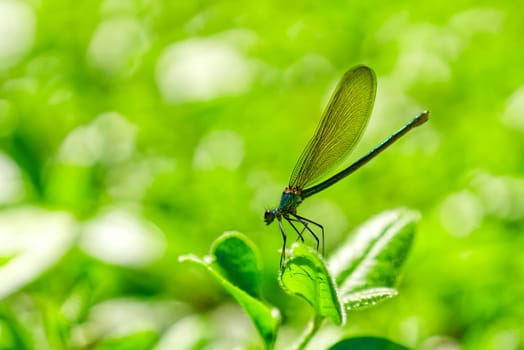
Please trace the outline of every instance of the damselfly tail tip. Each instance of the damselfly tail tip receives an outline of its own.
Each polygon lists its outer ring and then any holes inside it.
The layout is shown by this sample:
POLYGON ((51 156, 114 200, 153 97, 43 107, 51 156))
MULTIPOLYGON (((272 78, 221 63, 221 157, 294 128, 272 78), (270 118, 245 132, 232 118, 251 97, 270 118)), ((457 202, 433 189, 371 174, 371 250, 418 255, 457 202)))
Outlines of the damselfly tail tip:
POLYGON ((426 122, 429 118, 429 112, 430 111, 426 110, 424 111, 415 117, 414 122, 414 126, 418 126, 426 122))

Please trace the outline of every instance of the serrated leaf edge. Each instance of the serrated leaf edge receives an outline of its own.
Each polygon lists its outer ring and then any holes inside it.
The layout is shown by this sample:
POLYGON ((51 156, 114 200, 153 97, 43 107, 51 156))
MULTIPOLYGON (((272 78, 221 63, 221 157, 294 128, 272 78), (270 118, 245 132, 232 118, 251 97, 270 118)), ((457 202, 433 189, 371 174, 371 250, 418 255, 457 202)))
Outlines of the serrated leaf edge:
POLYGON ((397 296, 398 292, 395 288, 385 287, 375 287, 351 293, 343 297, 344 306, 347 311, 350 311, 372 307, 384 301, 392 298, 397 296))

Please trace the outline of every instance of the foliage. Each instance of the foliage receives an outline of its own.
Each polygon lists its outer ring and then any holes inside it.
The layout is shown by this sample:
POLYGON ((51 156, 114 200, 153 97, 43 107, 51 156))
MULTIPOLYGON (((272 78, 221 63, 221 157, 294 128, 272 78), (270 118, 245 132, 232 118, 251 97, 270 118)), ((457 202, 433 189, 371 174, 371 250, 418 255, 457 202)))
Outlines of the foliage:
MULTIPOLYGON (((331 2, 114 0, 68 1, 0 0, 0 349, 52 349, 141 348, 145 349, 254 348, 271 343, 279 323, 275 348, 306 339, 312 348, 384 344, 384 338, 411 348, 514 349, 523 348, 524 321, 523 286, 524 150, 524 97, 521 38, 524 8, 514 1, 456 2, 331 2), (334 85, 347 69, 358 64, 370 65, 377 74, 377 95, 369 126, 347 164, 366 152, 421 111, 430 109, 432 119, 351 176, 300 204, 300 214, 324 225, 326 261, 305 247, 295 248, 284 276, 277 276, 281 238, 277 227, 263 226, 262 211, 275 207, 296 161, 314 131, 334 85), (380 216, 392 226, 383 233, 365 225, 348 235, 371 215, 404 205, 421 213, 415 243, 410 247, 412 228, 393 217, 380 216), (244 299, 261 302, 251 312, 267 314, 255 327, 228 288, 239 285, 244 299), (242 231, 252 243, 220 252, 219 232, 242 231), (204 256, 210 247, 215 263, 178 263, 179 255, 204 256), (243 249, 259 252, 240 264, 228 259, 243 249), (316 278, 297 285, 296 269, 315 272, 316 278), (292 295, 283 292, 280 284, 288 286, 292 295)), ((307 236, 305 246, 316 244, 307 236)))
POLYGON ((209 256, 202 259, 191 256, 184 256, 179 259, 183 261, 188 261, 206 268, 225 289, 235 298, 252 320, 267 349, 272 348, 276 338, 276 333, 279 321, 277 312, 265 305, 261 299, 260 288, 261 273, 259 260, 256 256, 253 246, 242 234, 226 233, 217 239, 212 248, 209 256))
MULTIPOLYGON (((306 332, 303 338, 294 348, 303 349, 318 330, 323 320, 327 319, 340 326, 346 322, 346 311, 352 311, 361 307, 371 306, 396 295, 396 291, 392 288, 395 284, 400 268, 403 263, 414 236, 414 226, 418 217, 416 213, 405 210, 397 210, 383 213, 369 221, 360 229, 352 240, 341 247, 331 265, 333 269, 340 271, 337 275, 342 278, 335 279, 322 257, 314 250, 302 244, 295 243, 280 273, 280 284, 287 293, 304 299, 314 310, 312 324, 306 332), (355 285, 354 278, 360 282, 355 285)), ((202 259, 187 255, 180 258, 182 262, 186 261, 206 268, 219 283, 232 295, 248 314, 267 348, 272 348, 276 339, 278 324, 278 312, 265 305, 259 291, 261 269, 257 268, 260 264, 255 246, 244 235, 237 233, 226 233, 217 239, 213 245, 210 254, 202 259)), ((379 346, 380 341, 377 337, 370 340, 363 338, 355 338, 360 340, 360 348, 379 346)), ((344 343, 337 343, 333 348, 342 347, 344 343)))

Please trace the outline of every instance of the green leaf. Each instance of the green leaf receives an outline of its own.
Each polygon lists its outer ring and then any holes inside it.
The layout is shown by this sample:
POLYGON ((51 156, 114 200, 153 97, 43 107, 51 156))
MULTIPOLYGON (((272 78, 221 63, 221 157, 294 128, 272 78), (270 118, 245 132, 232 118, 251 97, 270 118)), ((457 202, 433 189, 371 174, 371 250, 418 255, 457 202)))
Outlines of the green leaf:
POLYGON ((44 313, 43 313, 44 329, 48 340, 53 349, 68 349, 68 338, 70 334, 70 326, 68 320, 54 303, 48 300, 42 300, 44 313))
POLYGON ((0 212, 0 242, 9 242, 9 244, 0 244, 0 255, 8 258, 8 260, 3 260, 0 266, 0 300, 17 291, 38 278, 52 267, 56 265, 75 243, 76 234, 78 230, 78 224, 72 215, 66 212, 48 210, 30 206, 21 206, 12 208, 0 212))
POLYGON ((5 303, 0 303, 0 349, 34 349, 34 340, 31 326, 27 326, 27 321, 22 322, 20 319, 20 315, 15 312, 5 303))
POLYGON ((280 281, 283 288, 287 293, 298 296, 306 300, 315 310, 318 316, 331 319, 335 324, 340 325, 345 322, 345 313, 340 299, 336 290, 334 281, 321 258, 317 252, 311 248, 302 244, 295 243, 292 247, 290 257, 286 262, 281 272, 280 281))
POLYGON ((344 350, 348 349, 355 350, 410 350, 406 347, 383 338, 371 337, 359 337, 357 338, 352 338, 343 340, 330 347, 329 350, 344 350))
POLYGON ((103 340, 95 346, 93 348, 96 350, 124 350, 145 349, 143 350, 153 349, 155 345, 158 341, 158 334, 153 331, 144 331, 116 338, 108 338, 103 340))
POLYGON ((383 287, 379 287, 377 288, 371 288, 356 292, 347 294, 343 299, 344 305, 347 311, 365 308, 374 306, 379 303, 388 299, 395 297, 398 293, 396 289, 383 287))
POLYGON ((214 242, 211 249, 211 253, 215 258, 213 265, 232 283, 252 296, 259 299, 261 296, 260 290, 261 274, 260 259, 256 252, 254 245, 243 236, 241 236, 237 233, 225 233, 214 242))
POLYGON ((381 213, 370 220, 357 229, 356 233, 330 258, 329 266, 331 271, 336 278, 337 283, 340 287, 340 293, 345 298, 353 292, 376 287, 394 287, 403 263, 406 258, 414 237, 416 224, 420 215, 414 211, 406 209, 396 209, 381 213))
POLYGON ((276 338, 277 331, 280 321, 278 310, 263 303, 258 296, 260 295, 260 277, 261 273, 259 259, 254 246, 244 235, 234 232, 224 234, 215 241, 209 255, 201 259, 193 255, 180 256, 178 261, 191 263, 204 268, 233 296, 252 320, 267 349, 273 348, 276 338))

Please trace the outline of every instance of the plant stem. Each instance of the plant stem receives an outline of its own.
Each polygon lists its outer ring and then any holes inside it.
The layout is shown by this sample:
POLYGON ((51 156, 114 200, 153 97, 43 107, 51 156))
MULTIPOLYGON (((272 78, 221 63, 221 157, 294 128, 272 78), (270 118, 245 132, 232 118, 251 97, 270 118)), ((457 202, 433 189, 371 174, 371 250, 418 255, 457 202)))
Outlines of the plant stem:
POLYGON ((296 345, 295 349, 297 350, 301 350, 305 349, 305 348, 309 342, 316 333, 320 327, 321 324, 324 319, 322 316, 316 315, 315 316, 310 322, 298 344, 296 345))

